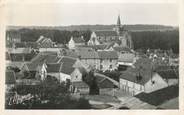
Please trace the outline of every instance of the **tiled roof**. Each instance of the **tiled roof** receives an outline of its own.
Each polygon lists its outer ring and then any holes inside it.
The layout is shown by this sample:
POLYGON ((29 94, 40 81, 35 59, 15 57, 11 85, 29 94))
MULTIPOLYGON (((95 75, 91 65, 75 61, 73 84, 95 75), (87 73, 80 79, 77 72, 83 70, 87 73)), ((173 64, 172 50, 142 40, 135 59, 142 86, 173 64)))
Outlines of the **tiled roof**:
POLYGON ((13 48, 8 51, 8 52, 13 53, 29 53, 33 50, 30 48, 13 48))
POLYGON ((35 54, 30 53, 28 54, 24 54, 25 61, 30 61, 37 55, 35 54))
POLYGON ((179 98, 177 97, 175 98, 174 98, 163 103, 164 104, 159 105, 159 108, 164 109, 179 109, 179 98))
POLYGON ((71 75, 71 74, 75 69, 75 68, 70 66, 66 63, 63 63, 61 70, 61 72, 66 74, 71 75))
POLYGON ((91 51, 87 50, 85 51, 79 51, 77 52, 79 57, 82 59, 99 59, 98 53, 96 51, 90 50, 91 51))
POLYGON ((98 31, 95 31, 95 34, 98 36, 117 36, 117 32, 116 31, 106 30, 102 30, 98 31))
POLYGON ((6 76, 5 83, 8 84, 15 84, 16 80, 14 71, 6 71, 6 76))
POLYGON ((99 87, 102 88, 114 88, 114 86, 118 87, 119 85, 119 83, 113 79, 111 78, 109 78, 109 77, 99 73, 94 73, 96 79, 96 83, 97 82, 99 87))
POLYGON ((21 69, 24 64, 24 62, 8 62, 10 63, 6 63, 6 67, 11 66, 9 67, 13 67, 21 69))
POLYGON ((116 51, 99 51, 97 52, 100 59, 118 59, 118 55, 116 51))
POLYGON ((120 52, 130 52, 131 53, 132 52, 130 48, 122 47, 113 47, 114 50, 120 52))
POLYGON ((15 47, 18 48, 29 48, 29 47, 33 48, 37 48, 38 47, 38 43, 36 42, 21 42, 19 43, 15 43, 15 47))
POLYGON ((171 99, 178 97, 179 93, 179 87, 177 86, 170 86, 165 88, 149 93, 141 93, 135 96, 136 97, 145 102, 149 103, 149 104, 157 106, 171 99))
POLYGON ((47 72, 50 73, 56 73, 57 71, 57 73, 61 72, 62 64, 60 63, 56 63, 52 64, 47 64, 47 72))
POLYGON ((62 64, 61 71, 60 69, 61 72, 69 75, 73 72, 75 68, 73 67, 77 60, 74 58, 66 56, 65 56, 61 58, 62 59, 57 62, 61 64, 62 64))
POLYGON ((37 71, 37 68, 40 63, 27 63, 26 62, 25 67, 26 65, 30 72, 31 71, 37 71))
POLYGON ((33 70, 35 71, 39 65, 42 65, 44 63, 57 63, 59 61, 59 57, 58 59, 57 55, 53 55, 45 54, 46 55, 42 54, 39 54, 31 60, 31 62, 26 64, 28 68, 30 71, 33 70))
POLYGON ((23 61, 24 54, 20 53, 21 54, 10 54, 11 60, 12 61, 23 61))
POLYGON ((40 36, 40 38, 35 42, 39 44, 39 47, 44 48, 48 48, 53 47, 53 43, 51 39, 49 38, 43 37, 45 36, 40 36))
POLYGON ((42 36, 40 36, 36 42, 39 43, 41 43, 45 38, 42 36))
POLYGON ((27 54, 21 53, 17 54, 10 54, 10 57, 12 61, 16 62, 17 61, 21 61, 19 62, 24 61, 31 61, 32 58, 36 56, 36 54, 30 53, 25 53, 27 54))
POLYGON ((44 52, 40 53, 30 61, 33 63, 44 63, 42 62, 49 63, 55 63, 59 60, 57 55, 56 54, 51 52, 50 54, 49 52, 43 53, 44 52))
POLYGON ((92 45, 91 48, 93 48, 95 50, 103 50, 108 46, 106 45, 92 45))
POLYGON ((177 73, 173 70, 168 70, 164 71, 160 71, 156 72, 163 78, 168 79, 178 79, 178 77, 179 73, 177 73))
POLYGON ((151 78, 151 75, 153 75, 151 72, 151 70, 147 69, 138 70, 137 68, 128 68, 128 70, 124 71, 120 76, 120 78, 133 82, 139 84, 143 85, 148 82, 151 78), (139 76, 140 78, 141 79, 138 78, 139 76), (139 75, 140 72, 140 77, 139 75))
POLYGON ((66 50, 65 51, 61 51, 61 55, 64 56, 73 57, 74 58, 78 58, 78 56, 77 52, 69 50, 64 49, 66 50))
POLYGON ((134 58, 135 58, 134 54, 130 53, 126 54, 120 54, 119 58, 118 59, 119 62, 123 62, 132 63, 134 62, 134 58))
POLYGON ((15 43, 15 47, 18 48, 25 48, 26 46, 27 45, 23 42, 19 42, 21 43, 15 43))
POLYGON ((73 66, 77 60, 78 59, 66 56, 63 56, 59 61, 58 63, 66 63, 73 66))

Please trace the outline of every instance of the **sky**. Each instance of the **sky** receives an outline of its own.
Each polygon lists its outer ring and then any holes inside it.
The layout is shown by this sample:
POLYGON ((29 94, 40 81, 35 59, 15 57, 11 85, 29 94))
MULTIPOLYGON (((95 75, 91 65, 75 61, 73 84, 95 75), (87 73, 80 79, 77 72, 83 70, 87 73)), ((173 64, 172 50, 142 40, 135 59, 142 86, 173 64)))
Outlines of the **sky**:
POLYGON ((163 2, 161 3, 106 3, 56 3, 28 4, 22 4, 24 3, 19 4, 15 4, 11 3, 6 6, 6 14, 8 25, 31 26, 58 26, 79 25, 88 24, 92 25, 97 24, 103 24, 105 25, 116 24, 117 20, 117 16, 120 15, 122 24, 153 24, 170 25, 177 26, 178 24, 178 5, 176 2, 166 3, 168 2, 163 2))

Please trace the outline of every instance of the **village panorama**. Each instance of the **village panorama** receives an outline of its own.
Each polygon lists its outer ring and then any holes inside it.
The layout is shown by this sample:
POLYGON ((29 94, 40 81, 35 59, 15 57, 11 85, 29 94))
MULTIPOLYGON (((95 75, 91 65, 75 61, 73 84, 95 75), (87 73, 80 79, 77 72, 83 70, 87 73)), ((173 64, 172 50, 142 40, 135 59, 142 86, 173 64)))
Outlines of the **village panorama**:
POLYGON ((6 88, 5 105, 5 109, 127 109, 178 109, 179 81, 179 31, 176 27, 156 25, 126 25, 121 21, 121 17, 119 14, 113 25, 108 26, 102 25, 84 25, 65 27, 7 27, 6 34, 6 61, 5 84, 6 88))

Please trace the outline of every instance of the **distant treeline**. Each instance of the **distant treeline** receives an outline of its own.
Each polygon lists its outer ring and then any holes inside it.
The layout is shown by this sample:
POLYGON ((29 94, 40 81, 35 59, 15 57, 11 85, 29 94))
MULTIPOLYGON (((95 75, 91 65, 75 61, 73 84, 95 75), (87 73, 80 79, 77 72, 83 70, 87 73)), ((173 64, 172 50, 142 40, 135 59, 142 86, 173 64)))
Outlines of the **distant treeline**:
POLYGON ((149 31, 137 32, 133 32, 131 33, 133 42, 134 44, 134 49, 160 49, 158 48, 165 50, 172 49, 174 53, 179 53, 179 31, 177 30, 174 30, 170 31, 149 31))
MULTIPOLYGON (((132 37, 134 45, 134 49, 149 49, 147 48, 154 49, 159 49, 157 48, 164 49, 171 49, 176 53, 180 52, 179 51, 179 31, 175 29, 176 30, 160 31, 137 31, 131 32, 132 37)), ((52 30, 48 29, 20 29, 18 30, 9 30, 6 32, 12 33, 10 32, 16 31, 21 34, 21 41, 25 42, 29 41, 30 42, 35 42, 41 35, 51 38, 54 42, 66 44, 70 40, 71 36, 75 37, 79 37, 83 36, 85 41, 87 42, 90 38, 91 32, 90 30, 78 31, 57 30, 55 29, 52 30)))
POLYGON ((21 41, 24 42, 34 42, 41 36, 47 37, 52 39, 50 40, 52 40, 57 43, 61 43, 66 44, 70 40, 71 36, 75 37, 79 37, 83 36, 84 40, 87 42, 90 38, 91 32, 90 30, 80 31, 70 31, 62 30, 64 31, 59 30, 55 30, 43 29, 22 29, 18 30, 9 30, 8 29, 7 34, 10 33, 19 33, 21 36, 21 41))
MULTIPOLYGON (((24 28, 31 29, 39 29, 44 30, 42 29, 53 30, 60 30, 75 31, 75 30, 78 31, 93 30, 91 31, 98 30, 111 30, 117 25, 102 25, 99 24, 95 25, 79 25, 63 26, 25 26, 27 27, 21 26, 8 26, 8 29, 11 29, 16 30, 24 28)), ((172 30, 176 28, 179 28, 177 27, 170 26, 160 25, 148 25, 140 24, 136 24, 134 25, 123 25, 126 30, 133 31, 157 31, 172 30)))

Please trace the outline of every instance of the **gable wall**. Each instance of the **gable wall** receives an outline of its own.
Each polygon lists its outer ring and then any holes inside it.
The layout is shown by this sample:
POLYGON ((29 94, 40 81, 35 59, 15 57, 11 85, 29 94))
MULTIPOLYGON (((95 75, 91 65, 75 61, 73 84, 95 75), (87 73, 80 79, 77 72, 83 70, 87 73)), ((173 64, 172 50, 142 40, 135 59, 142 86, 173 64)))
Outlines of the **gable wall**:
POLYGON ((161 89, 167 87, 168 85, 164 79, 157 74, 154 74, 151 81, 151 78, 145 85, 145 92, 148 93, 161 89), (153 81, 156 83, 152 84, 152 82, 153 81))

